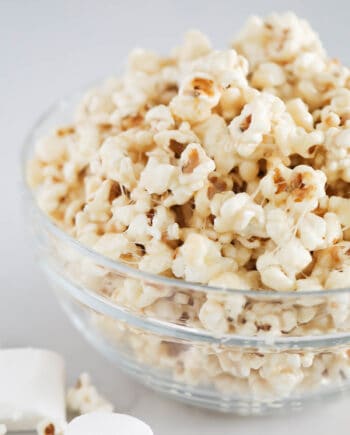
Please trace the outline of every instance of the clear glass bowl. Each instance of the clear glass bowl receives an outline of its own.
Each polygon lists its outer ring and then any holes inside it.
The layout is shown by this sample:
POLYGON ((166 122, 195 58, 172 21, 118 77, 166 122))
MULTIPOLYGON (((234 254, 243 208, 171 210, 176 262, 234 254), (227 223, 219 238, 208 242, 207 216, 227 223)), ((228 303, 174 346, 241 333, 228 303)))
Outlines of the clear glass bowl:
MULTIPOLYGON (((122 263, 110 260, 83 246, 61 230, 40 211, 35 200, 35 195, 24 182, 24 204, 31 224, 38 261, 68 316, 86 339, 99 351, 141 382, 171 397, 199 406, 243 415, 267 413, 282 408, 300 408, 306 403, 338 394, 350 387, 350 290, 281 292, 239 290, 216 288, 145 273, 122 263), (240 320, 240 333, 220 334, 206 329, 198 318, 198 312, 208 295, 220 298, 223 304, 231 307, 240 306, 245 320, 240 320), (266 322, 266 316, 278 323, 277 333, 266 322)), ((81 97, 80 93, 57 102, 43 115, 27 137, 23 152, 23 172, 33 153, 35 141, 53 128, 71 122, 74 108, 81 97)))

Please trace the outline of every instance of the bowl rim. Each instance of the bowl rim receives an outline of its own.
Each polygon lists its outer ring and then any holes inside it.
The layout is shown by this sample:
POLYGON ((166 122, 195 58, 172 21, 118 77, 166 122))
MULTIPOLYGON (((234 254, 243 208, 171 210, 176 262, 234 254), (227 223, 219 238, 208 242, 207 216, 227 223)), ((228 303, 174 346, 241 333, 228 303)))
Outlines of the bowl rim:
POLYGON ((129 277, 146 281, 155 285, 169 286, 181 290, 189 290, 210 293, 226 293, 230 295, 242 295, 253 298, 255 297, 281 300, 282 299, 305 297, 333 296, 350 293, 350 288, 284 291, 247 289, 235 289, 208 285, 164 276, 139 270, 120 261, 113 260, 97 252, 75 239, 53 222, 40 208, 36 200, 34 190, 30 188, 26 179, 27 164, 32 154, 37 137, 36 133, 43 123, 68 107, 72 106, 76 99, 81 99, 86 91, 97 85, 102 85, 103 81, 100 80, 78 90, 58 99, 43 112, 29 130, 22 143, 20 159, 21 161, 21 184, 24 200, 28 200, 40 222, 40 225, 50 231, 56 237, 71 247, 92 260, 97 264, 129 277))

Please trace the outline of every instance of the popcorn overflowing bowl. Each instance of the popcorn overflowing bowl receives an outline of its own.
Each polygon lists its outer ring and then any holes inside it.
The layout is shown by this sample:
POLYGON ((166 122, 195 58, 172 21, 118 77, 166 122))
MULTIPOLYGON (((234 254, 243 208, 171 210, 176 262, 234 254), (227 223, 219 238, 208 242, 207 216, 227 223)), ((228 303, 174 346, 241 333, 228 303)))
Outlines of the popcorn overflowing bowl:
POLYGON ((33 230, 38 259, 68 316, 93 346, 138 380, 163 393, 198 406, 241 414, 260 414, 286 407, 300 408, 307 402, 338 394, 350 387, 350 207, 348 203, 350 174, 346 163, 350 126, 350 72, 327 58, 310 27, 292 14, 252 20, 234 45, 237 50, 212 51, 205 36, 193 31, 169 59, 137 50, 129 57, 128 72, 122 80, 112 79, 81 97, 80 93, 61 100, 43 115, 26 140, 22 159, 27 180, 24 198, 33 230), (319 68, 316 80, 305 66, 319 68), (73 124, 73 112, 80 100, 80 105, 73 124))

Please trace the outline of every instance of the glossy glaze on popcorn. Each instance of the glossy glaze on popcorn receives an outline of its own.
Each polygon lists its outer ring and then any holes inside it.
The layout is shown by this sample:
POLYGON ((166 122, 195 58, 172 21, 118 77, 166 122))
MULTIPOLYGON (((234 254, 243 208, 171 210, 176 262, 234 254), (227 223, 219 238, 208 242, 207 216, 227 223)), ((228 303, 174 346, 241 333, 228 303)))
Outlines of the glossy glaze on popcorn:
MULTIPOLYGON (((167 58, 138 49, 130 55, 125 76, 111 79, 85 96, 71 124, 59 128, 37 143, 35 155, 28 167, 28 178, 41 208, 69 235, 98 253, 146 272, 225 289, 248 290, 242 293, 199 291, 168 285, 156 285, 141 279, 117 273, 71 252, 57 242, 55 254, 69 279, 140 315, 210 332, 217 337, 235 333, 242 337, 298 337, 347 332, 350 328, 350 301, 347 293, 312 297, 314 290, 345 288, 350 285, 350 206, 349 191, 350 171, 350 91, 349 70, 326 55, 317 36, 306 22, 290 14, 251 19, 233 43, 234 49, 215 51, 202 33, 189 32, 184 43, 167 58), (259 297, 255 289, 288 293, 288 297, 259 297)), ((153 349, 151 364, 169 368, 177 375, 180 366, 184 382, 205 382, 220 386, 231 385, 233 391, 243 384, 247 394, 258 397, 263 391, 275 398, 288 396, 313 380, 315 385, 322 384, 325 372, 333 379, 348 375, 349 357, 346 347, 335 350, 327 358, 327 350, 317 351, 303 350, 271 353, 257 349, 240 353, 228 347, 185 347, 164 357, 164 338, 135 332, 131 327, 129 345, 139 360, 148 364, 148 349, 153 349), (286 386, 283 391, 274 390, 282 383, 286 386)), ((109 331, 110 322, 106 316, 104 326, 101 331, 109 331)))

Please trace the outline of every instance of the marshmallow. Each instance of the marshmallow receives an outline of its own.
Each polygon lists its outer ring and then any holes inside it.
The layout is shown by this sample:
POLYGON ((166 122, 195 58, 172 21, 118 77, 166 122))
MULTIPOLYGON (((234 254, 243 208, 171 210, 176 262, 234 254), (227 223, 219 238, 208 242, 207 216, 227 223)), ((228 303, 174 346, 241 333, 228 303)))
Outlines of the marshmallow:
POLYGON ((22 349, 0 349, 0 422, 7 426, 7 430, 33 430, 42 419, 50 419, 63 426, 65 422, 65 372, 63 359, 57 354, 51 351, 36 349, 22 349))
POLYGON ((77 417, 70 422, 65 432, 65 435, 116 435, 114 434, 123 435, 153 435, 151 428, 146 424, 136 418, 127 415, 103 412, 94 412, 77 417))
POLYGON ((7 433, 7 429, 6 425, 2 424, 0 424, 0 435, 5 435, 7 433))

